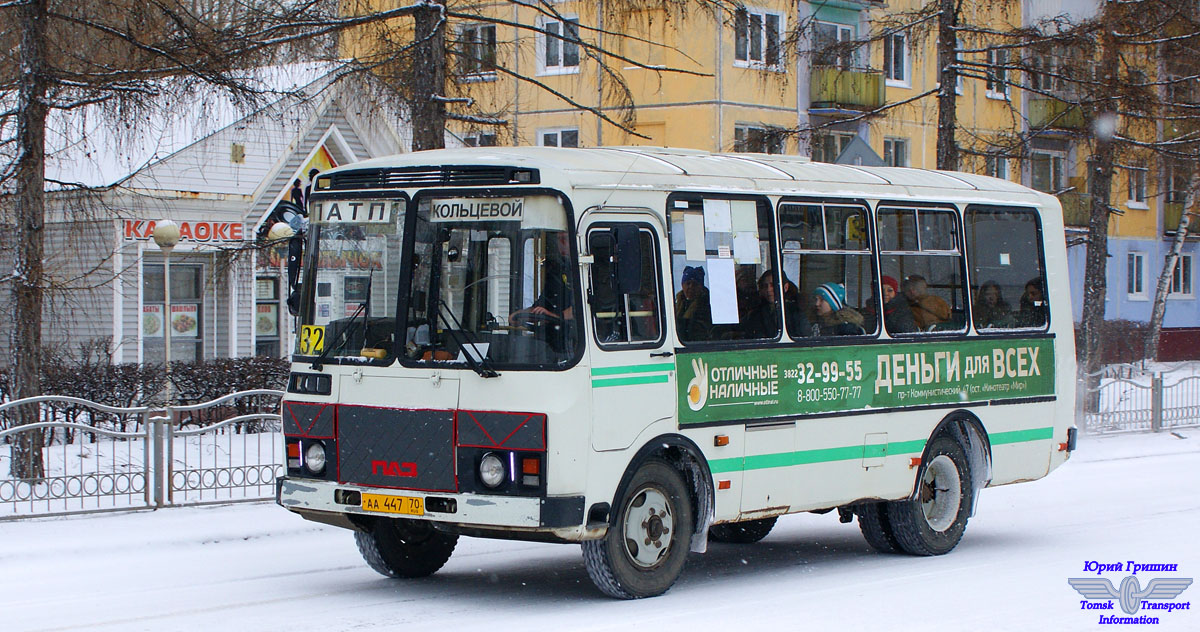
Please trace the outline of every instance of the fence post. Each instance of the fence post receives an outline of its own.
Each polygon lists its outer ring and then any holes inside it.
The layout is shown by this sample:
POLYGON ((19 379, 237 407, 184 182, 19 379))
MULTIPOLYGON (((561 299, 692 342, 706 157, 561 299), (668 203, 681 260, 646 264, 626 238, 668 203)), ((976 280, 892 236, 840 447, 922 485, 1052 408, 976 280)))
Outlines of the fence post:
POLYGON ((165 421, 166 439, 166 446, 165 450, 166 454, 165 463, 163 471, 163 485, 165 486, 167 503, 174 506, 173 489, 174 438, 174 422, 173 415, 169 406, 166 409, 166 414, 167 420, 165 421))
POLYGON ((1088 380, 1081 376, 1077 376, 1076 384, 1075 403, 1075 416, 1077 430, 1081 435, 1087 433, 1087 412, 1088 380))
POLYGON ((169 415, 169 410, 158 411, 152 418, 154 440, 153 451, 155 491, 154 499, 156 508, 164 507, 165 499, 163 479, 164 465, 164 416, 169 415))
POLYGON ((1151 406, 1152 410, 1151 429, 1154 432, 1161 432, 1163 424, 1163 379, 1161 373, 1154 373, 1152 378, 1151 395, 1152 399, 1151 406))

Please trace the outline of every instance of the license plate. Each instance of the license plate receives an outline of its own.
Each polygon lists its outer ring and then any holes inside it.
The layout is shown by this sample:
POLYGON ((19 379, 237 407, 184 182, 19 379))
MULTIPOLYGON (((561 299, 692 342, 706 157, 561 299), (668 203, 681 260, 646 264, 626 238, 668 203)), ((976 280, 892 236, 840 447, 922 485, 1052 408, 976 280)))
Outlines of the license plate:
POLYGON ((418 497, 397 496, 377 494, 371 494, 363 493, 361 497, 361 509, 365 511, 394 514, 414 515, 419 516, 424 515, 423 499, 418 497))

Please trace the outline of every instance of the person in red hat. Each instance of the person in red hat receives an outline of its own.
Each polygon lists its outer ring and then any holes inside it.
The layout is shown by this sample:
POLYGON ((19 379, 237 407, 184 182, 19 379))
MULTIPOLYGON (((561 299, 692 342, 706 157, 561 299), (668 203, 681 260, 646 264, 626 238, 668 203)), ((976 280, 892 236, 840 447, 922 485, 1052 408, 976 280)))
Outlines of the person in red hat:
POLYGON ((898 281, 893 277, 885 275, 882 279, 883 307, 885 325, 889 334, 908 333, 917 331, 917 327, 908 301, 901 295, 898 281))

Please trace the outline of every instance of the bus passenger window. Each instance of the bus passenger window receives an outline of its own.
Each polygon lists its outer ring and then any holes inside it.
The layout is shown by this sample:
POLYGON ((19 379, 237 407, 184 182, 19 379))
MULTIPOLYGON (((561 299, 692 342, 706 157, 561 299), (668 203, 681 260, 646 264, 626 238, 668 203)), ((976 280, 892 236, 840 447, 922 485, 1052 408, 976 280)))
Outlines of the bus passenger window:
POLYGON ((795 289, 794 307, 789 308, 786 300, 784 309, 789 336, 795 338, 874 334, 877 328, 876 286, 868 236, 866 208, 843 204, 783 203, 779 206, 782 262, 785 286, 790 285, 795 289))
POLYGON ((1037 215, 1033 210, 991 206, 970 206, 965 213, 965 230, 972 281, 972 320, 977 331, 1029 328, 1044 329, 1048 323, 1048 302, 1045 289, 1041 234, 1037 215))
POLYGON ((967 314, 962 252, 959 243, 957 214, 952 210, 919 208, 880 208, 878 212, 878 236, 880 248, 880 266, 884 276, 885 322, 890 335, 911 333, 965 331, 967 327, 967 314), (899 298, 887 299, 894 290, 899 292, 899 298))
POLYGON ((595 333, 598 343, 602 346, 652 343, 661 339, 661 313, 659 307, 659 261, 654 233, 643 228, 639 233, 641 282, 638 291, 623 294, 618 291, 616 280, 615 242, 608 226, 594 228, 588 235, 589 252, 594 257, 591 269, 589 302, 591 306, 595 333))
POLYGON ((688 197, 672 198, 669 209, 674 311, 676 333, 681 343, 778 339, 781 330, 780 299, 789 297, 774 274, 774 224, 769 203, 763 200, 688 197))

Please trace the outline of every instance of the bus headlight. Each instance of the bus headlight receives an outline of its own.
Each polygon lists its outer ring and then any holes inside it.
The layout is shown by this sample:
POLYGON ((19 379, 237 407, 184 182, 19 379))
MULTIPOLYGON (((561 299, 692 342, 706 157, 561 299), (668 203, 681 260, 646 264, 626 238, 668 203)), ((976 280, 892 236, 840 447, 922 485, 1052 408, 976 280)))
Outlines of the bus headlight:
POLYGON ((318 475, 324 471, 326 463, 326 455, 324 443, 316 441, 309 444, 305 452, 304 466, 311 474, 318 475))
POLYGON ((488 453, 481 458, 479 466, 479 472, 480 478, 484 485, 490 488, 496 488, 504 481, 505 475, 505 469, 503 461, 494 453, 488 453))

